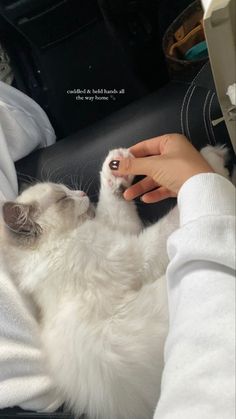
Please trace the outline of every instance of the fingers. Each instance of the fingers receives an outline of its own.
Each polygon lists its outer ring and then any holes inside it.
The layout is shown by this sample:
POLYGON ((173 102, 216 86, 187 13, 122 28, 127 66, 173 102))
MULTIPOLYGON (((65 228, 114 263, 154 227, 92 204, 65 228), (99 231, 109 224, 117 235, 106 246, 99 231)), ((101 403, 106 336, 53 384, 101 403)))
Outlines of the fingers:
POLYGON ((134 199, 139 196, 141 196, 141 200, 146 203, 152 203, 160 201, 171 197, 175 197, 176 195, 166 188, 162 187, 159 187, 154 190, 153 189, 159 185, 154 181, 154 180, 149 177, 147 177, 128 188, 124 193, 124 198, 129 201, 130 200, 134 199))
POLYGON ((149 192, 144 194, 141 198, 141 200, 145 203, 153 203, 161 201, 171 197, 176 197, 176 194, 175 194, 169 190, 163 187, 161 187, 149 192))
POLYGON ((136 144, 129 149, 132 154, 136 157, 141 157, 153 155, 161 154, 162 151, 167 141, 168 141, 172 138, 173 134, 168 134, 166 135, 165 135, 153 138, 143 141, 140 142, 136 144))
POLYGON ((127 174, 138 175, 142 175, 151 176, 154 171, 156 166, 156 162, 152 162, 154 158, 157 159, 158 157, 147 157, 145 158, 131 158, 119 159, 111 161, 109 165, 110 168, 116 176, 123 176, 127 174))
POLYGON ((148 192, 158 186, 156 182, 151 178, 149 177, 147 177, 145 178, 133 185, 128 188, 124 193, 124 198, 129 201, 139 196, 144 194, 144 193, 148 192))

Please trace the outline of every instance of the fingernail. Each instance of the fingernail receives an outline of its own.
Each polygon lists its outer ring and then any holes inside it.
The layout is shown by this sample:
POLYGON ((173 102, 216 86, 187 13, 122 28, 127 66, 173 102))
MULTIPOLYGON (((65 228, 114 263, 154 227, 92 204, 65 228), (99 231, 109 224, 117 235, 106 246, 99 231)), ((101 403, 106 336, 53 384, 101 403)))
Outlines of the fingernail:
POLYGON ((120 162, 119 160, 112 160, 109 164, 110 169, 113 170, 118 170, 120 162))

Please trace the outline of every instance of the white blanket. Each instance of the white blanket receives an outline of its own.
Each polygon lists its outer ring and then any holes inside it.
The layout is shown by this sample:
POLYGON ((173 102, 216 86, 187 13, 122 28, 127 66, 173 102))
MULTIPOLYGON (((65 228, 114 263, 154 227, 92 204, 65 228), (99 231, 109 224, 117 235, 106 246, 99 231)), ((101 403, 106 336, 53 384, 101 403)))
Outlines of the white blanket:
POLYGON ((13 161, 14 162, 27 155, 35 149, 40 147, 44 147, 55 143, 55 133, 45 113, 39 105, 23 93, 12 87, 0 81, 0 189, 3 195, 8 199, 13 199, 17 194, 17 183, 16 174, 13 161))
MULTIPOLYGON (((44 356, 42 352, 37 324, 28 305, 23 299, 14 285, 3 263, 0 248, 0 409, 17 405, 25 409, 40 411, 53 411, 61 404, 61 400, 58 399, 46 369, 44 356)), ((31 99, 16 89, 0 81, 0 201, 7 199, 14 199, 18 192, 17 179, 14 162, 27 155, 37 148, 52 145, 55 141, 55 133, 44 111, 31 99)))

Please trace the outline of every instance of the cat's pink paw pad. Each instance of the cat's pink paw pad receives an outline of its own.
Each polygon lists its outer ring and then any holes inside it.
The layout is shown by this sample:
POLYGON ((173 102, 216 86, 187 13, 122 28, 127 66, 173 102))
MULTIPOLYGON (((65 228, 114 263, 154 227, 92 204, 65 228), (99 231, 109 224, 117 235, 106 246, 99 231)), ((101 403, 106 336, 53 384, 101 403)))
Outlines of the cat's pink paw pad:
POLYGON ((101 173, 101 178, 103 185, 107 185, 114 193, 121 193, 125 191, 132 183, 134 176, 132 175, 118 176, 113 172, 111 170, 109 166, 109 164, 112 160, 116 160, 121 158, 132 157, 134 156, 128 151, 130 150, 126 149, 120 148, 121 149, 116 149, 109 152, 103 164, 102 170, 101 173))

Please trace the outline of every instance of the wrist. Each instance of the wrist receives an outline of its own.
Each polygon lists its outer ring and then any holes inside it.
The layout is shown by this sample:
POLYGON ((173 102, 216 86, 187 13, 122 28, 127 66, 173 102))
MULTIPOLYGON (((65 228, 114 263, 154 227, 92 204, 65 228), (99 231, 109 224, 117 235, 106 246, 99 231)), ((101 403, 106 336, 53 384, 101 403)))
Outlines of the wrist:
POLYGON ((207 164, 200 167, 198 167, 194 168, 193 166, 189 167, 184 170, 183 171, 183 175, 179 184, 179 185, 178 189, 176 193, 178 194, 181 188, 188 180, 197 175, 205 174, 210 173, 215 173, 213 169, 207 164))

